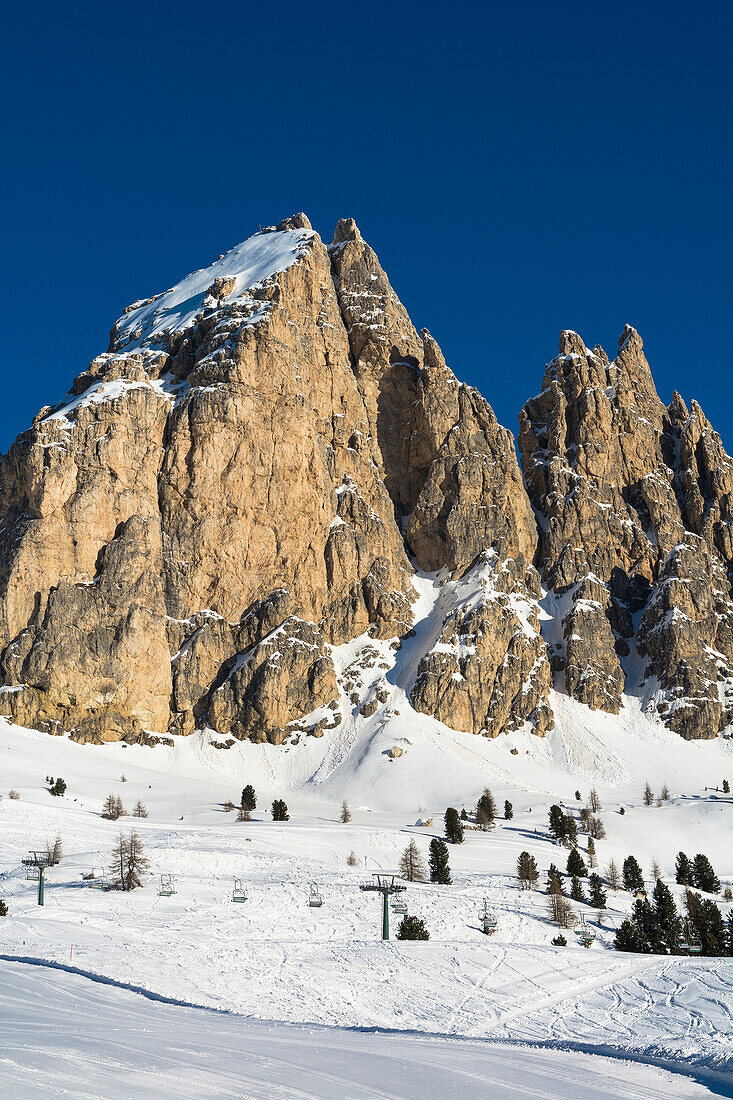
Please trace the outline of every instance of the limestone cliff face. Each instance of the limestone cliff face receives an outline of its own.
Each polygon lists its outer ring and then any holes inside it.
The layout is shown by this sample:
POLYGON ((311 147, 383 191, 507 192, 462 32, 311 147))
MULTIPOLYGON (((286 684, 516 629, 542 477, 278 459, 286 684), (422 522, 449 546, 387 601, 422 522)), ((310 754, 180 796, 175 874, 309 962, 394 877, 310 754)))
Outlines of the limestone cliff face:
POLYGON ((563 640, 552 655, 560 688, 592 707, 617 713, 624 690, 643 695, 648 709, 685 737, 712 737, 730 721, 729 695, 733 652, 730 645, 731 479, 733 467, 715 433, 695 403, 690 414, 677 393, 668 409, 658 398, 639 334, 627 325, 613 363, 599 346, 590 351, 575 332, 562 332, 559 356, 548 365, 540 394, 528 402, 521 414, 519 442, 527 488, 538 517, 539 543, 538 565, 548 586, 559 596, 563 640), (635 655, 637 650, 649 660, 640 683, 624 673, 624 659, 635 655), (634 619, 642 616, 637 636, 634 619))
POLYGON ((428 330, 417 332, 371 248, 351 220, 340 221, 328 246, 299 215, 256 235, 167 291, 129 307, 111 329, 109 349, 82 371, 59 407, 45 407, 0 461, 0 712, 23 724, 89 741, 147 741, 208 726, 218 736, 278 743, 364 721, 389 699, 389 659, 413 635, 423 640, 407 691, 414 708, 458 729, 489 736, 522 726, 540 735, 552 729, 551 682, 590 707, 617 710, 624 690, 642 692, 649 709, 686 737, 710 736, 724 725, 730 712, 733 617, 731 602, 733 466, 701 410, 676 396, 667 410, 657 397, 638 334, 628 328, 615 363, 567 331, 539 394, 521 413, 522 478, 511 436, 478 391, 458 381, 428 330), (426 612, 412 583, 416 570, 438 571, 447 584, 436 606, 426 612), (345 666, 336 647, 361 638, 345 666), (645 668, 643 682, 630 682, 631 666, 645 668))

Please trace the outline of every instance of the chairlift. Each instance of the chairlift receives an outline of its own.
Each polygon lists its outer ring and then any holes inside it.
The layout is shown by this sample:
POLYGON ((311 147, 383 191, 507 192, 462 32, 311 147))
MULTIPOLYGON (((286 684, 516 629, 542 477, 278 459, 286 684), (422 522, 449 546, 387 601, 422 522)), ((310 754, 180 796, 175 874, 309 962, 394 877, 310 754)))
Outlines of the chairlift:
POLYGON ((405 898, 400 894, 396 894, 392 896, 391 906, 394 913, 405 915, 408 910, 405 898))
POLYGON ((103 890, 107 890, 109 887, 109 881, 107 876, 103 874, 99 876, 96 876, 93 871, 91 876, 88 881, 91 888, 103 890))
POLYGON ((173 876, 170 874, 162 874, 160 878, 160 884, 158 892, 158 896, 166 897, 171 896, 176 893, 173 876))
POLYGON ((247 895, 241 879, 235 877, 232 898, 232 902, 239 903, 247 902, 247 895))
POLYGON ((311 883, 309 889, 309 896, 308 903, 309 907, 321 907, 323 903, 323 898, 316 883, 311 883))
POLYGON ((492 910, 488 907, 488 903, 486 898, 483 899, 483 907, 478 915, 482 923, 482 930, 484 934, 489 935, 495 931, 498 925, 498 921, 496 916, 492 910))
POLYGON ((40 868, 37 866, 28 866, 26 872, 26 880, 32 882, 38 882, 40 877, 40 868))
POLYGON ((583 917, 578 927, 575 929, 575 933, 581 946, 585 948, 589 948, 595 940, 595 933, 592 929, 588 927, 583 917))
POLYGON ((678 945, 679 949, 689 955, 701 953, 701 943, 690 922, 686 920, 683 926, 683 935, 678 945))

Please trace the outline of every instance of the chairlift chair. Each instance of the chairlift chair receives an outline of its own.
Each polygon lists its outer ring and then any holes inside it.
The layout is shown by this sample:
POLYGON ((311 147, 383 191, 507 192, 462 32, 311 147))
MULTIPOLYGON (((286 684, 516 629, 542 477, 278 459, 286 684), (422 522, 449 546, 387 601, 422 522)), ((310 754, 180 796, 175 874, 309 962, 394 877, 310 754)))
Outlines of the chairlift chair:
POLYGON ((701 953, 701 944, 699 939, 688 920, 685 920, 683 927, 683 935, 678 945, 679 949, 689 955, 701 953))
POLYGON ((308 903, 309 907, 321 907, 323 903, 323 899, 316 883, 311 883, 309 889, 309 896, 308 903))
POLYGON ((28 866, 26 873, 26 880, 33 882, 38 882, 40 875, 40 871, 39 867, 35 866, 28 866))
POLYGON ((484 898, 483 907, 479 914, 479 918, 482 923, 482 930, 484 934, 490 935, 497 929, 498 921, 493 911, 488 906, 487 898, 484 898))
POLYGON ((171 896, 176 893, 173 876, 169 874, 162 874, 161 876, 158 894, 160 896, 166 897, 171 896))
POLYGON ((391 907, 396 914, 406 914, 408 910, 406 900, 401 895, 397 894, 392 896, 391 907))
POLYGON ((587 926, 584 919, 582 919, 579 925, 575 930, 575 933, 581 946, 585 948, 589 948, 595 940, 595 932, 587 926))
POLYGON ((244 903, 247 899, 247 895, 242 883, 241 879, 235 877, 232 898, 232 902, 239 903, 244 903))

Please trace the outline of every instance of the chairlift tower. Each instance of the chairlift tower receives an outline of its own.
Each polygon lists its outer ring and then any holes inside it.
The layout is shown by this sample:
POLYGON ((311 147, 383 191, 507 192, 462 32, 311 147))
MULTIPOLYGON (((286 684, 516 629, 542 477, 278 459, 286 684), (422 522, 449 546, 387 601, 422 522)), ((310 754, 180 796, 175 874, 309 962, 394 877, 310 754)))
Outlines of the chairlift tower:
POLYGON ((27 867, 37 869, 38 877, 38 905, 43 907, 44 903, 45 883, 44 874, 45 870, 48 866, 52 865, 52 861, 48 853, 44 853, 32 851, 31 857, 22 860, 22 864, 27 867))
POLYGON ((399 872, 378 871, 373 873, 373 881, 360 884, 360 889, 364 891, 377 892, 382 894, 383 901, 382 922, 382 940, 389 940, 389 896, 406 891, 406 885, 398 881, 399 872))

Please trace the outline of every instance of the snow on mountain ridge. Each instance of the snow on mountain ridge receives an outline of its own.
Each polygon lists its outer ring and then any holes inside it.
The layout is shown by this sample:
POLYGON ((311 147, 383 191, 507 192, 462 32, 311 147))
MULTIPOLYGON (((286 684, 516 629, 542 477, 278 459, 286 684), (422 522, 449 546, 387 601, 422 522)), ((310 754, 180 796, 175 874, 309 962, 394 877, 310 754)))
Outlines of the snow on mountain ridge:
POLYGON ((302 253, 303 247, 315 234, 308 228, 260 231, 230 250, 209 266, 192 273, 168 290, 151 298, 134 303, 118 320, 113 328, 112 350, 132 351, 142 346, 160 343, 164 333, 180 332, 191 326, 204 307, 216 280, 234 280, 234 286, 225 297, 230 301, 244 297, 246 293, 296 262, 302 253))

